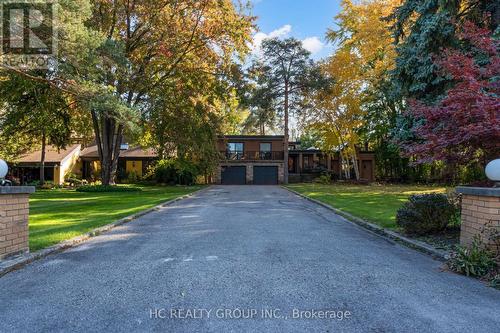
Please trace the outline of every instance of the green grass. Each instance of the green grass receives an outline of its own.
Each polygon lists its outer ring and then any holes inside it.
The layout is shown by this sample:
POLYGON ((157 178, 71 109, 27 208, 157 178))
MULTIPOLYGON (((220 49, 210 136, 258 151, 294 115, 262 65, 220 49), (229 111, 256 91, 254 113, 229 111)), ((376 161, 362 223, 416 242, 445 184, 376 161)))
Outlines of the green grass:
POLYGON ((356 185, 336 184, 332 185, 310 184, 294 184, 287 187, 307 196, 316 199, 333 207, 386 228, 396 229, 395 219, 397 211, 408 198, 410 195, 428 193, 446 193, 446 187, 421 186, 417 185, 410 186, 400 185, 356 185))
POLYGON ((166 201, 192 192, 200 188, 200 186, 182 187, 167 187, 141 186, 142 191, 136 192, 92 193, 84 193, 66 189, 50 190, 37 190, 30 198, 30 219, 29 223, 30 239, 30 250, 34 251, 42 249, 60 242, 80 235, 93 229, 110 223, 127 216, 152 207, 166 201))

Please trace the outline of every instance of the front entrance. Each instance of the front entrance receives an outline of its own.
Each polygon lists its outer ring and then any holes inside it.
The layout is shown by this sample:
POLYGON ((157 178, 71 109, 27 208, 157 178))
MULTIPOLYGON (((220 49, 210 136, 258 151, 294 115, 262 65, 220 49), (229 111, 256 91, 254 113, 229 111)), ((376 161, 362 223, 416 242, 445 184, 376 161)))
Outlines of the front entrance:
POLYGON ((221 169, 221 184, 226 185, 245 185, 246 183, 246 167, 244 166, 223 166, 221 169))
POLYGON ((254 170, 253 177, 253 183, 256 185, 277 185, 278 183, 278 167, 276 166, 254 166, 253 169, 254 170))

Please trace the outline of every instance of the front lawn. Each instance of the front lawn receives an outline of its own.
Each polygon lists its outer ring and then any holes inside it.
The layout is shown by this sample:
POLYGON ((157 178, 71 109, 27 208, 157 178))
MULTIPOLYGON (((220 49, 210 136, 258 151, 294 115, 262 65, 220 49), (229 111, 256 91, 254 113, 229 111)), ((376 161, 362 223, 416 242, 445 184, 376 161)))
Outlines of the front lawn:
POLYGON ((397 211, 410 195, 428 193, 446 193, 446 187, 425 186, 413 185, 409 186, 401 185, 358 185, 336 184, 331 185, 311 184, 292 184, 287 187, 307 196, 316 199, 342 211, 346 212, 386 228, 396 229, 395 219, 397 211))
POLYGON ((29 230, 30 234, 30 251, 36 251, 85 233, 93 229, 110 223, 127 216, 152 207, 166 201, 192 192, 200 188, 199 186, 183 187, 179 186, 171 187, 142 186, 142 191, 136 192, 90 193, 77 192, 73 190, 64 189, 54 190, 37 190, 30 198, 29 230))

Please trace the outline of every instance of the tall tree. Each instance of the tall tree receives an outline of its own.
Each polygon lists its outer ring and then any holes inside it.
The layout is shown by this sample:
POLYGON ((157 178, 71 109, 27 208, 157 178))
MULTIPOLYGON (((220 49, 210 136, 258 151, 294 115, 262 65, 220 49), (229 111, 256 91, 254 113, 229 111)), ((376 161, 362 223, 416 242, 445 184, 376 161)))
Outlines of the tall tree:
POLYGON ((320 92, 315 101, 321 104, 321 109, 329 113, 327 118, 319 121, 312 119, 316 126, 321 125, 321 121, 328 123, 331 128, 323 128, 322 133, 327 136, 322 142, 327 143, 334 144, 335 149, 344 146, 343 156, 353 162, 344 163, 349 170, 353 165, 355 174, 359 174, 357 167, 355 146, 360 144, 362 139, 367 146, 371 140, 375 148, 382 146, 384 141, 388 141, 393 119, 399 111, 397 103, 392 95, 388 92, 391 85, 388 78, 390 72, 394 67, 396 54, 390 29, 390 23, 386 19, 401 1, 397 0, 370 0, 362 1, 342 0, 342 10, 335 18, 336 27, 327 31, 327 38, 337 46, 334 53, 323 66, 325 73, 334 83, 329 90, 320 92), (350 96, 355 96, 354 101, 350 96))
POLYGON ((174 78, 186 70, 210 73, 217 76, 216 66, 226 66, 234 60, 235 52, 247 49, 251 26, 251 18, 239 11, 231 0, 212 1, 208 0, 190 0, 186 1, 168 0, 155 1, 147 0, 119 0, 115 1, 99 0, 69 0, 60 3, 59 53, 53 61, 58 64, 50 75, 40 76, 14 68, 3 68, 10 71, 21 72, 26 79, 44 81, 61 92, 72 96, 79 104, 90 111, 101 164, 101 177, 104 184, 113 184, 122 141, 126 130, 139 124, 140 116, 146 116, 149 107, 156 104, 151 99, 161 95, 175 84, 174 78))
POLYGON ((322 75, 326 78, 325 83, 320 89, 313 90, 309 96, 312 105, 305 120, 306 126, 319 134, 321 138, 319 142, 323 150, 330 152, 339 152, 346 179, 350 177, 350 169, 354 169, 356 179, 360 179, 360 173, 358 164, 357 147, 359 140, 358 130, 363 124, 361 103, 364 82, 361 67, 355 56, 347 50, 340 49, 326 61, 321 64, 322 75))
POLYGON ((427 162, 437 160, 442 160, 466 165, 478 159, 483 165, 500 154, 500 87, 498 83, 498 75, 500 71, 499 42, 492 37, 489 29, 480 28, 467 21, 457 35, 466 51, 454 49, 446 49, 436 61, 436 66, 443 69, 443 74, 448 74, 453 81, 453 87, 447 91, 446 96, 433 106, 417 101, 412 101, 410 111, 412 117, 417 120, 413 129, 416 139, 407 143, 403 143, 408 153, 418 156, 420 162, 427 162))
POLYGON ((500 18, 500 5, 499 1, 481 0, 456 0, 452 1, 432 0, 405 0, 394 12, 390 19, 394 21, 393 30, 397 53, 396 67, 394 71, 394 76, 398 93, 404 97, 415 98, 420 100, 435 101, 446 91, 450 82, 445 76, 441 74, 432 58, 432 54, 438 54, 442 48, 458 46, 455 23, 471 20, 479 23, 484 21, 484 14, 489 13, 489 26, 492 31, 497 28, 500 18))
MULTIPOLYGON (((172 0, 152 1, 148 0, 118 1, 94 0, 92 26, 106 35, 107 42, 114 46, 122 57, 113 63, 106 71, 107 75, 103 83, 113 87, 114 93, 125 101, 128 106, 142 109, 147 108, 150 97, 163 93, 163 88, 169 91, 176 75, 180 75, 180 71, 185 70, 211 73, 216 76, 221 68, 229 63, 235 51, 243 50, 248 39, 252 19, 236 10, 231 0, 214 1, 206 0, 198 1, 192 0, 181 2, 172 0)), ((109 168, 111 180, 116 170, 117 156, 119 152, 119 145, 123 136, 123 126, 115 124, 115 119, 106 117, 101 127, 95 122, 96 132, 101 132, 103 137, 101 141, 103 163, 109 168)))
POLYGON ((284 182, 288 184, 288 153, 289 131, 289 113, 299 110, 301 106, 302 92, 311 82, 311 71, 313 64, 308 51, 303 48, 299 40, 292 38, 281 40, 277 38, 263 40, 262 49, 263 55, 262 59, 263 65, 264 86, 267 90, 270 97, 278 102, 279 108, 283 115, 284 121, 284 158, 285 162, 284 173, 284 182))

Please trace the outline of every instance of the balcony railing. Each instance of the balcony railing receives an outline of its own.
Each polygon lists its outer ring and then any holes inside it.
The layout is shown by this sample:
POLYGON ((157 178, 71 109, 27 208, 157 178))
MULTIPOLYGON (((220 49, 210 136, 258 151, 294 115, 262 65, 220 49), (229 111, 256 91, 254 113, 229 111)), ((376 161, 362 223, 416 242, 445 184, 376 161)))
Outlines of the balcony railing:
POLYGON ((221 151, 221 156, 223 159, 236 161, 240 160, 245 161, 259 161, 266 160, 270 161, 273 160, 277 160, 284 161, 284 152, 282 151, 257 152, 255 151, 237 152, 221 151))

